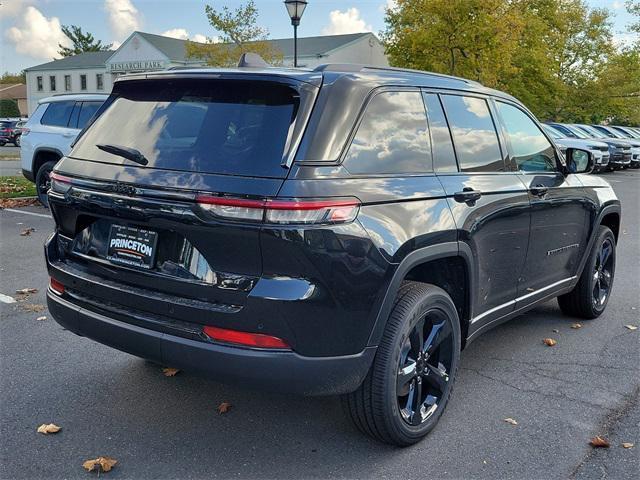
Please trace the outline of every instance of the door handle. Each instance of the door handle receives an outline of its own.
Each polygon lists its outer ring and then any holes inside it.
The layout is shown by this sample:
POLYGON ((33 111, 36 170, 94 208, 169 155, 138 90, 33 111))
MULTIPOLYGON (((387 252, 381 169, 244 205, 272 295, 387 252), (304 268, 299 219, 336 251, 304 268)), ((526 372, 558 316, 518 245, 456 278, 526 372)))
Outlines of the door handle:
POLYGON ((461 203, 466 203, 469 205, 473 205, 476 201, 480 199, 482 195, 481 191, 475 190, 469 187, 464 187, 463 191, 454 193, 454 201, 461 203))
POLYGON ((547 193, 548 191, 548 187, 541 185, 535 185, 537 186, 531 188, 531 193, 536 196, 540 197, 544 197, 547 193))

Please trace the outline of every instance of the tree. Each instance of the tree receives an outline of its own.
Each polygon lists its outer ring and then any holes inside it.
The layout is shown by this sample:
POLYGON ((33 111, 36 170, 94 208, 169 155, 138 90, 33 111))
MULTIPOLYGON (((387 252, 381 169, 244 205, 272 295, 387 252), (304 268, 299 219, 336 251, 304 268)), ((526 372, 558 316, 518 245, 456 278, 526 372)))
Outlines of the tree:
POLYGON ((11 73, 7 71, 0 76, 0 84, 22 84, 26 83, 26 75, 24 71, 17 73, 11 73))
POLYGON ((12 99, 0 99, 0 117, 20 117, 21 115, 16 101, 12 99))
POLYGON ((210 25, 218 32, 222 34, 219 40, 208 38, 206 44, 187 41, 186 52, 188 57, 204 60, 208 65, 217 66, 235 66, 243 53, 251 52, 259 54, 266 62, 273 64, 280 64, 284 55, 265 41, 269 35, 266 29, 257 25, 258 12, 253 0, 249 0, 246 5, 241 5, 232 12, 226 5, 219 12, 211 6, 206 4, 205 11, 210 25))
POLYGON ((73 25, 68 26, 62 25, 62 31, 73 44, 71 48, 58 44, 59 49, 58 53, 63 57, 67 57, 79 54, 85 52, 91 52, 106 51, 110 50, 112 44, 105 45, 104 46, 100 40, 95 40, 92 34, 88 32, 84 33, 80 27, 73 25))

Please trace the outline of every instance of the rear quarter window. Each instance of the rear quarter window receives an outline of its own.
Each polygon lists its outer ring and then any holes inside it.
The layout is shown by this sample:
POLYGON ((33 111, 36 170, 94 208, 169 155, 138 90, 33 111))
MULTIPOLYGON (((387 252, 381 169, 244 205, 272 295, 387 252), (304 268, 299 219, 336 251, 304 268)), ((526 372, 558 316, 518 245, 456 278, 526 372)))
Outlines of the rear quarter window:
POLYGON ((422 173, 432 171, 432 167, 426 114, 420 92, 401 91, 403 92, 380 92, 367 105, 360 124, 344 159, 344 165, 349 172, 356 174, 385 174, 422 173))

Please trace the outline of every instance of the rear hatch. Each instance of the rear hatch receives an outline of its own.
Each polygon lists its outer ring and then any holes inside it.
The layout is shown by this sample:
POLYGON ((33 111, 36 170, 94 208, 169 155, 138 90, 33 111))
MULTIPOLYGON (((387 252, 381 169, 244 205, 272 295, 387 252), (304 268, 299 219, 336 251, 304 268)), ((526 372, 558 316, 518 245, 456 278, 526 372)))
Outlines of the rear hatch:
POLYGON ((77 142, 72 152, 55 167, 50 194, 51 207, 58 227, 58 242, 49 254, 71 274, 87 280, 68 290, 81 302, 108 310, 129 309, 130 316, 168 316, 177 321, 247 328, 229 316, 215 317, 220 313, 240 313, 262 270, 259 235, 261 223, 244 214, 242 207, 218 205, 210 199, 229 198, 241 201, 262 201, 276 196, 284 180, 319 87, 301 78, 236 72, 191 76, 182 73, 153 76, 117 82, 104 110, 77 142), (98 282, 102 288, 91 288, 98 282))

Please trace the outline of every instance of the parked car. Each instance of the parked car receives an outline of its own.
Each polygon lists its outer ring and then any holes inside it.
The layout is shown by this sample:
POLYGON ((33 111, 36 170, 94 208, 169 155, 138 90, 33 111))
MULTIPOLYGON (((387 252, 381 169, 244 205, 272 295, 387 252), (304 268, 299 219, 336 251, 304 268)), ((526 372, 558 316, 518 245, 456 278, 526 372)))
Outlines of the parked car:
POLYGON ((17 126, 19 122, 18 120, 4 120, 0 122, 0 146, 4 146, 8 143, 12 143, 16 146, 20 145, 19 135, 19 131, 17 126))
POLYGON ((37 108, 22 129, 20 138, 21 146, 21 163, 23 175, 29 180, 35 182, 38 197, 43 205, 48 206, 47 192, 50 184, 49 175, 57 161, 70 152, 72 142, 108 97, 104 94, 69 94, 50 97, 40 100, 37 108))
POLYGON ((626 140, 619 139, 619 138, 604 131, 597 129, 590 125, 582 124, 574 124, 575 127, 582 130, 593 138, 610 139, 623 143, 626 147, 623 149, 622 164, 622 168, 630 168, 633 156, 633 151, 634 145, 626 140))
POLYGON ((640 134, 637 130, 632 127, 614 126, 610 127, 614 129, 624 137, 627 138, 631 138, 640 140, 640 134))
POLYGON ((585 130, 574 125, 549 122, 550 125, 571 137, 578 138, 597 140, 608 144, 610 155, 608 167, 610 171, 622 169, 630 165, 631 159, 631 146, 625 142, 616 139, 608 138, 604 138, 596 131, 585 130))
POLYGON ((408 445, 419 441, 434 427, 447 405, 457 373, 461 349, 485 331, 556 296, 565 314, 593 320, 604 311, 612 290, 621 205, 607 181, 592 174, 593 156, 588 150, 567 148, 564 157, 531 113, 515 98, 464 79, 397 69, 326 64, 313 70, 262 67, 168 71, 119 77, 100 115, 79 137, 72 151, 53 168, 49 201, 57 227, 44 246, 50 282, 47 297, 50 314, 68 330, 160 364, 202 372, 220 380, 257 388, 308 395, 341 394, 346 410, 361 431, 390 444, 408 445))
POLYGON ((591 125, 592 127, 600 132, 606 136, 613 138, 621 139, 627 142, 631 145, 631 155, 630 168, 640 168, 640 140, 634 138, 634 137, 625 135, 613 128, 608 126, 598 125, 591 125))
POLYGON ((608 169, 609 157, 609 145, 603 142, 593 141, 595 140, 569 137, 559 130, 547 124, 543 124, 542 127, 547 134, 554 139, 555 143, 559 146, 563 154, 565 153, 567 148, 581 148, 590 151, 594 158, 594 173, 608 169))

